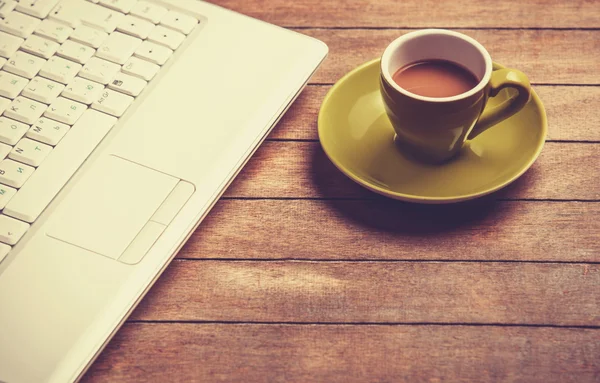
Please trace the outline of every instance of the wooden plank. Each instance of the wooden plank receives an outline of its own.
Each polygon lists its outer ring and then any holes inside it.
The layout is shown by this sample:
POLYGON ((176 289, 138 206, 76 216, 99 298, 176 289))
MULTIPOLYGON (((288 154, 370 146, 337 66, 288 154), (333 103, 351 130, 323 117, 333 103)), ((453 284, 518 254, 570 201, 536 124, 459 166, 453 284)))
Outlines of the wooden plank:
POLYGON ((483 263, 459 262, 257 262, 185 261, 179 260, 174 262, 131 317, 135 320, 170 321, 227 321, 315 323, 453 323, 585 326, 600 326, 600 265, 591 264, 483 263))
MULTIPOLYGON (((555 30, 460 30, 481 42, 488 50, 494 60, 507 66, 518 68, 527 74, 533 83, 559 84, 599 84, 598 65, 600 58, 600 30, 573 30, 569 31, 555 30)), ((396 38, 410 30, 387 30, 355 29, 349 30, 303 29, 298 31, 324 41, 330 48, 329 56, 311 80, 312 83, 334 83, 345 74, 357 66, 381 55, 386 46, 396 38)))
POLYGON ((83 382, 164 382, 327 382, 331 383, 368 382, 538 382, 585 383, 598 381, 600 366, 600 331, 592 329, 563 329, 508 327, 430 326, 335 326, 187 324, 126 324, 89 372, 83 382))
MULTIPOLYGON (((578 86, 557 86, 539 85, 534 87, 545 106, 549 123, 548 140, 575 141, 600 141, 600 131, 598 124, 597 112, 600 108, 600 87, 578 86)), ((271 139, 293 139, 318 140, 317 127, 317 117, 322 102, 326 94, 330 89, 331 85, 313 85, 306 88, 286 114, 270 136, 271 139)))
POLYGON ((315 0, 300 0, 281 2, 274 2, 270 0, 253 0, 249 1, 229 0, 216 0, 212 2, 237 11, 281 26, 326 27, 410 27, 416 28, 439 27, 465 28, 470 27, 487 28, 492 27, 577 28, 596 28, 600 26, 600 5, 597 1, 573 0, 567 2, 558 0, 510 1, 481 0, 476 2, 465 0, 445 1, 441 2, 434 0, 380 0, 376 1, 358 0, 338 2, 315 0))
MULTIPOLYGON (((284 197, 295 198, 304 197, 322 198, 375 198, 375 194, 364 189, 347 178, 331 163, 322 150, 318 142, 265 142, 225 194, 228 197, 284 197)), ((546 143, 545 147, 537 161, 529 171, 507 188, 495 194, 492 198, 567 199, 596 200, 600 199, 600 173, 582 165, 597 164, 600 157, 600 145, 583 143, 546 143)))
POLYGON ((600 262, 600 204, 573 202, 507 201, 502 202, 480 201, 469 204, 438 206, 407 204, 378 199, 369 201, 361 200, 314 201, 298 200, 221 200, 177 256, 180 258, 275 259, 336 260, 464 260, 600 262))

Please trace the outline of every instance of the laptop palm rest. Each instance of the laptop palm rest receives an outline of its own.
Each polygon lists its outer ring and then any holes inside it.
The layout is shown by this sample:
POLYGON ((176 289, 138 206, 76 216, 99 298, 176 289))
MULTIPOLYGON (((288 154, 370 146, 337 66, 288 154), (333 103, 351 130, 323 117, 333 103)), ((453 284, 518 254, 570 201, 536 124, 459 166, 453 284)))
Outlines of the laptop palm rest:
POLYGON ((110 258, 131 264, 137 263, 162 233, 170 221, 191 195, 194 189, 192 185, 175 177, 115 156, 106 156, 99 159, 63 200, 52 219, 46 234, 53 238, 110 258))

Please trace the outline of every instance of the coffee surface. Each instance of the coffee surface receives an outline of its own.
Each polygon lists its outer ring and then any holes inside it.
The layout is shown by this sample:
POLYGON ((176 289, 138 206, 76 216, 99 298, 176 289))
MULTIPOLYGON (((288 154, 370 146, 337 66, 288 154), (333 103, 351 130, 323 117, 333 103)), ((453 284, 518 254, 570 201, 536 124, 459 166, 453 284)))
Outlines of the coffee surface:
POLYGON ((427 60, 410 64, 403 67, 394 73, 392 78, 399 86, 408 91, 415 94, 428 97, 452 97, 466 92, 475 87, 479 82, 476 76, 467 69, 458 64, 444 60, 427 60))

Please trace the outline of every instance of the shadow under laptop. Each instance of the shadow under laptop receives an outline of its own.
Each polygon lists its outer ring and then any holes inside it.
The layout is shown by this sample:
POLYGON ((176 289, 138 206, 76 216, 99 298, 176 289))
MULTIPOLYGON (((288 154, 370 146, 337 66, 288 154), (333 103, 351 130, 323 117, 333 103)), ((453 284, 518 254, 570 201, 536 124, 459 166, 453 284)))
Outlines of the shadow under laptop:
MULTIPOLYGON (((320 146, 314 151, 311 164, 314 183, 325 204, 355 224, 371 230, 415 236, 428 236, 434 234, 449 233, 469 227, 492 227, 507 217, 516 204, 502 200, 509 196, 520 195, 529 182, 531 177, 524 176, 505 189, 477 199, 454 204, 432 205, 409 203, 384 197, 368 190, 350 180, 333 165, 320 146)), ((535 169, 531 168, 530 173, 535 173, 535 169)))

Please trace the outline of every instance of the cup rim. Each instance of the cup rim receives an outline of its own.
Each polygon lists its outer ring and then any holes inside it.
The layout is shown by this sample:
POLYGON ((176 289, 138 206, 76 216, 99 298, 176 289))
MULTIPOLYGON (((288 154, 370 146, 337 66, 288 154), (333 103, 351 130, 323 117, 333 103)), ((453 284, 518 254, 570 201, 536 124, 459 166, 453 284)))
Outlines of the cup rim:
POLYGON ((456 101, 465 99, 481 91, 487 85, 490 80, 493 66, 491 57, 483 45, 471 37, 458 32, 444 29, 423 29, 404 34, 393 41, 386 47, 381 58, 380 67, 380 71, 387 84, 397 91, 409 97, 422 101, 439 103, 456 101), (386 68, 387 68, 393 52, 403 43, 411 39, 427 35, 447 35, 459 38, 474 46, 480 52, 484 59, 485 63, 485 72, 483 77, 475 87, 466 92, 450 97, 434 97, 422 96, 411 92, 401 87, 393 81, 392 76, 386 68))

